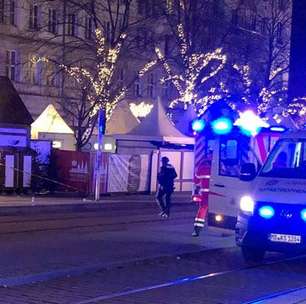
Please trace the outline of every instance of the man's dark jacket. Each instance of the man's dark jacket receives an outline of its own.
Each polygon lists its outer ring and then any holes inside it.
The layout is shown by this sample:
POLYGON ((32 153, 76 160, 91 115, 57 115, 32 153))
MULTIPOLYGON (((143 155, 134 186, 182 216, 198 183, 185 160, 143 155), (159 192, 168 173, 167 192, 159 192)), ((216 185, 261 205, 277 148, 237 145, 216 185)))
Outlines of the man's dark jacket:
POLYGON ((160 171, 158 174, 158 182, 162 187, 165 192, 172 192, 174 189, 174 180, 177 176, 177 174, 173 166, 169 164, 166 165, 161 167, 160 171))

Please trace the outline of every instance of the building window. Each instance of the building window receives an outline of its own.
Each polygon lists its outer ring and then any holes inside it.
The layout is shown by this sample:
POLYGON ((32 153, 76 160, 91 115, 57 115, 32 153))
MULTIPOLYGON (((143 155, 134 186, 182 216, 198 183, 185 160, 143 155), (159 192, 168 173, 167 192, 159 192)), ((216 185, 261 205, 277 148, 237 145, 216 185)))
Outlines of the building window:
POLYGON ((168 56, 169 52, 169 45, 170 37, 169 35, 165 35, 164 40, 164 55, 167 56, 168 56))
POLYGON ((37 56, 33 55, 30 55, 29 58, 28 72, 29 74, 29 80, 32 84, 39 85, 41 84, 42 78, 42 68, 43 62, 41 61, 36 61, 37 56))
POLYGON ((49 9, 48 14, 48 31, 51 33, 56 34, 58 29, 56 28, 58 27, 57 12, 55 9, 49 9))
POLYGON ((9 50, 11 51, 6 51, 6 76, 12 80, 13 81, 17 80, 17 52, 14 50, 9 50))
POLYGON ((154 1, 150 0, 143 0, 145 4, 145 13, 146 17, 150 17, 150 16, 154 15, 155 11, 154 1))
POLYGON ((154 0, 138 0, 137 10, 139 15, 146 15, 144 16, 149 17, 153 15, 154 15, 155 11, 155 7, 154 0))
POLYGON ((137 11, 139 15, 143 15, 145 11, 145 0, 138 0, 137 11))
POLYGON ((170 87, 169 82, 165 82, 164 84, 163 82, 162 91, 163 97, 166 98, 170 97, 170 87))
POLYGON ((85 20, 85 38, 90 40, 91 39, 93 38, 93 21, 91 17, 86 17, 85 20))
POLYGON ((255 31, 256 29, 256 14, 252 12, 249 17, 249 27, 250 29, 255 31))
POLYGON ((148 79, 147 91, 147 95, 152 98, 154 97, 154 74, 152 73, 150 73, 148 79))
POLYGON ((46 84, 49 86, 57 86, 58 84, 58 76, 56 72, 55 66, 52 62, 48 61, 46 64, 46 84))
POLYGON ((38 24, 38 6, 35 4, 31 4, 30 6, 29 23, 29 28, 33 30, 38 30, 39 25, 38 24))
POLYGON ((238 12, 237 10, 233 10, 232 13, 232 18, 231 22, 233 26, 238 26, 238 12))
POLYGON ((4 24, 5 20, 4 21, 5 17, 4 19, 5 15, 5 0, 0 0, 0 24, 4 24))
POLYGON ((263 18, 261 22, 261 26, 260 30, 262 34, 266 34, 268 30, 268 20, 267 18, 263 18))
POLYGON ((284 9, 285 11, 285 1, 283 0, 278 0, 278 9, 283 11, 284 9))
POLYGON ((119 70, 118 81, 119 83, 118 84, 121 89, 124 85, 124 70, 122 68, 119 70))
POLYGON ((134 86, 134 96, 136 97, 140 97, 141 95, 141 89, 140 80, 138 77, 135 81, 134 86))
POLYGON ((67 31, 67 35, 71 36, 75 36, 76 34, 76 15, 74 14, 68 14, 68 18, 67 27, 68 25, 67 31))
POLYGON ((104 28, 105 34, 104 32, 106 40, 109 41, 111 40, 111 34, 110 21, 109 23, 108 21, 104 23, 104 28))
POLYGON ((172 14, 174 9, 174 5, 173 0, 166 0, 166 11, 168 14, 172 14))
POLYGON ((9 3, 9 20, 11 25, 15 25, 15 17, 16 19, 15 12, 15 1, 11 0, 9 3))
POLYGON ((277 42, 281 44, 283 41, 282 42, 283 30, 283 24, 280 22, 278 22, 276 26, 276 38, 277 42))

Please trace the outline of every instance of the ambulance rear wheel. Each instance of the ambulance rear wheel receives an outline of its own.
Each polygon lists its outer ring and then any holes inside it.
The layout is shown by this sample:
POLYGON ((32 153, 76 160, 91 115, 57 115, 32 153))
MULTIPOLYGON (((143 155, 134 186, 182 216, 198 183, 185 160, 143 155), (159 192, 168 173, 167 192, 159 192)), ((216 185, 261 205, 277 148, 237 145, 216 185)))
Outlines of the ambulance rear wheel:
POLYGON ((265 251, 264 249, 251 247, 243 246, 242 245, 241 249, 243 257, 246 262, 260 262, 264 259, 265 251))

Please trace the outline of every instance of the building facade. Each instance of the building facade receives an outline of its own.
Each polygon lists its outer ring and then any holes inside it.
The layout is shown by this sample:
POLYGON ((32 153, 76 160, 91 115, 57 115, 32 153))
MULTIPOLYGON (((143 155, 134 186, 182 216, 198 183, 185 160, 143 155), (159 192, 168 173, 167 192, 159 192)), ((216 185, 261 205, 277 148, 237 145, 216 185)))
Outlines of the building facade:
MULTIPOLYGON (((103 26, 104 34, 110 39, 117 30, 109 14, 101 9, 103 0, 97 0, 94 15, 92 7, 81 9, 72 5, 69 0, 58 1, 28 0, 0 0, 0 75, 7 76, 11 79, 34 119, 51 103, 59 107, 64 94, 77 101, 80 93, 76 82, 72 79, 65 78, 65 82, 59 67, 61 63, 76 64, 88 53, 86 47, 94 38, 94 29, 97 23, 97 15, 99 15, 99 26, 103 26), (46 57, 52 60, 39 60, 46 57)), ((287 67, 289 60, 288 46, 289 48, 291 8, 290 1, 280 0, 224 0, 200 1, 205 4, 206 14, 202 14, 196 22, 203 26, 202 37, 198 36, 203 52, 221 46, 232 61, 239 60, 243 63, 252 63, 258 70, 264 81, 279 80, 287 82, 287 67), (275 78, 271 71, 278 71, 280 75, 275 78), (275 56, 283 48, 281 55, 275 56)), ((117 83, 129 83, 129 89, 126 99, 137 103, 142 101, 153 102, 159 95, 167 103, 175 93, 171 85, 159 83, 163 71, 158 67, 150 71, 142 78, 137 78, 137 72, 154 54, 154 45, 160 45, 165 54, 169 56, 175 47, 170 27, 165 20, 179 18, 181 8, 179 0, 134 0, 129 11, 128 29, 132 29, 129 44, 134 45, 126 53, 116 73, 117 83)), ((116 23, 124 22, 124 12, 119 9, 116 23)), ((114 1, 114 5, 124 6, 125 1, 114 1)), ((79 3, 91 5, 93 1, 84 1, 79 3)))

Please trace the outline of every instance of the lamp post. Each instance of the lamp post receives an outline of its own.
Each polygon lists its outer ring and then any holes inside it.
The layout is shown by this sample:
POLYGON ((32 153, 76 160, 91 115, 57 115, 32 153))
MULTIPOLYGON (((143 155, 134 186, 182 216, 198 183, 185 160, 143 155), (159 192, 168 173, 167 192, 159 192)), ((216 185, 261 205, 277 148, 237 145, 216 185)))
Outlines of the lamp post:
POLYGON ((106 119, 105 109, 100 109, 98 113, 98 148, 96 153, 95 168, 95 201, 98 201, 100 198, 100 185, 101 169, 102 157, 103 137, 105 133, 106 119))

